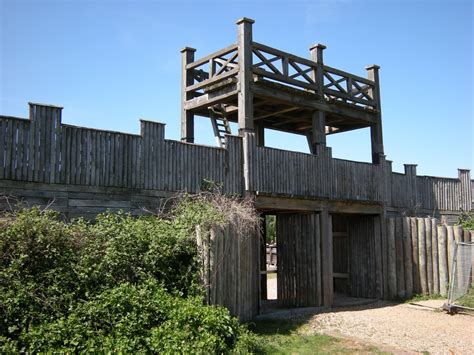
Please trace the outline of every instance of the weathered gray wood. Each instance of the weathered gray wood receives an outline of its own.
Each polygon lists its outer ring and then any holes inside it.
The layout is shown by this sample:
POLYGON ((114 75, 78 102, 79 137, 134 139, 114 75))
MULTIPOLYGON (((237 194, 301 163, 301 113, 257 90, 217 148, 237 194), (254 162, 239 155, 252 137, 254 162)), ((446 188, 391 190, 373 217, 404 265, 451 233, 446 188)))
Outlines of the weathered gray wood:
POLYGON ((396 259, 396 270, 397 292, 397 297, 401 299, 405 297, 406 291, 405 283, 404 266, 404 258, 403 241, 402 218, 399 217, 395 219, 395 243, 396 249, 395 253, 396 259))
POLYGON ((446 297, 449 283, 448 264, 448 252, 447 235, 446 226, 442 225, 438 225, 437 230, 438 228, 438 249, 439 271, 439 280, 440 294, 446 297))
POLYGON ((402 228, 403 244, 404 266, 405 288, 406 292, 404 297, 410 297, 413 293, 413 274, 412 269, 413 271, 412 254, 412 245, 410 235, 410 220, 407 216, 402 219, 402 228))
POLYGON ((426 241, 426 232, 425 228, 426 226, 424 218, 417 218, 418 238, 418 250, 419 254, 418 258, 419 262, 419 270, 421 291, 424 295, 429 294, 428 280, 427 275, 427 264, 426 241))
POLYGON ((438 242, 438 238, 437 219, 431 219, 431 223, 432 243, 431 242, 432 248, 432 254, 433 276, 433 294, 440 295, 439 270, 439 257, 438 242))
POLYGON ((250 85, 252 73, 252 28, 253 20, 247 18, 243 18, 237 21, 238 27, 238 34, 237 38, 239 70, 238 74, 240 87, 238 94, 238 119, 239 129, 244 130, 249 129, 253 129, 253 96, 252 89, 250 85))
POLYGON ((332 248, 332 231, 331 216, 329 215, 327 210, 320 211, 321 244, 322 268, 323 306, 331 306, 333 301, 333 271, 332 248))
POLYGON ((454 230, 453 226, 446 225, 447 231, 447 243, 448 263, 449 274, 448 272, 449 280, 449 282, 451 282, 452 268, 453 264, 454 250, 455 247, 454 230))
POLYGON ((388 299, 394 299, 397 295, 397 274, 396 253, 395 230, 395 221, 392 217, 387 220, 387 254, 388 264, 387 262, 388 270, 387 268, 388 276, 388 299))
POLYGON ((426 256, 426 274, 428 286, 428 294, 434 294, 433 271, 433 264, 432 241, 432 237, 431 222, 430 218, 425 218, 425 234, 426 256))

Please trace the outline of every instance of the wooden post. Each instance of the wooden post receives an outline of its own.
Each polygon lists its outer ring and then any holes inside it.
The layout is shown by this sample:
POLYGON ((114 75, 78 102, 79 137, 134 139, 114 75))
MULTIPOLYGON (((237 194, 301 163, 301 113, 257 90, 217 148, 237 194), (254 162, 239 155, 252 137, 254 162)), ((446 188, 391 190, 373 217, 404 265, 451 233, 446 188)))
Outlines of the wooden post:
POLYGON ((191 94, 186 92, 186 87, 187 87, 193 84, 193 78, 191 70, 186 69, 186 65, 192 63, 194 60, 194 56, 196 49, 188 47, 181 50, 182 56, 182 71, 181 94, 181 141, 185 142, 194 143, 194 114, 191 112, 186 110, 184 106, 185 106, 186 101, 192 98, 191 94))
POLYGON ((410 220, 412 249, 412 253, 413 273, 412 272, 413 278, 413 289, 415 293, 420 293, 421 291, 420 277, 419 268, 419 257, 418 238, 418 234, 417 219, 413 217, 410 220))
POLYGON ((459 206, 463 211, 468 212, 471 210, 472 198, 471 182, 470 175, 470 169, 458 169, 458 176, 461 183, 460 200, 461 207, 459 206))
POLYGON ((433 275, 433 294, 440 294, 439 271, 439 258, 438 241, 438 237, 437 220, 433 218, 431 221, 432 244, 432 253, 433 275))
POLYGON ((396 257, 395 224, 395 218, 387 218, 387 244, 388 276, 388 299, 394 299, 397 295, 397 270, 396 257))
POLYGON ((412 256, 412 248, 410 234, 410 219, 407 217, 403 217, 402 222, 403 246, 404 264, 404 268, 406 297, 410 297, 413 293, 413 276, 412 269, 413 271, 412 256))
POLYGON ((419 268, 420 278, 421 290, 423 294, 427 295, 429 291, 428 285, 427 274, 426 250, 425 222, 424 218, 417 218, 418 226, 418 240, 419 262, 419 268))
MULTIPOLYGON (((326 149, 326 131, 325 133, 326 114, 324 111, 318 110, 313 112, 312 117, 312 130, 310 151, 314 154, 322 154, 326 149)), ((327 47, 321 44, 317 44, 310 47, 311 58, 317 65, 316 71, 312 73, 312 77, 316 85, 316 92, 321 100, 324 100, 324 76, 323 72, 324 68, 323 55, 323 50, 327 47)))
POLYGON ((425 234, 426 256, 426 268, 428 288, 428 292, 430 295, 434 294, 433 273, 432 247, 432 241, 431 218, 425 218, 425 234))
POLYGON ((447 238, 446 228, 444 225, 440 225, 436 228, 438 228, 438 240, 439 274, 439 283, 440 293, 443 297, 447 295, 448 283, 449 278, 448 271, 447 238))
POLYGON ((322 274, 323 300, 323 305, 328 307, 332 305, 333 301, 333 256, 332 233, 332 224, 331 217, 326 209, 320 212, 321 241, 322 274))
MULTIPOLYGON (((267 232, 266 225, 266 216, 262 214, 262 228, 260 232, 260 271, 267 271, 266 262, 267 255, 266 251, 267 235, 266 237, 267 232)), ((260 300, 267 300, 267 274, 260 274, 260 300)))
POLYGON ((238 102, 238 122, 240 135, 243 135, 242 131, 254 129, 253 116, 253 102, 252 83, 253 79, 252 74, 252 25, 255 21, 245 17, 240 19, 236 22, 238 26, 238 34, 237 38, 239 71, 238 76, 239 83, 238 102))
POLYGON ((384 157, 383 136, 382 130, 381 109, 380 91, 379 80, 379 72, 380 66, 376 65, 372 65, 365 68, 368 72, 368 79, 375 82, 374 89, 369 91, 369 96, 371 96, 375 102, 377 113, 377 120, 378 122, 371 126, 371 138, 372 156, 372 160, 374 164, 379 164, 383 155, 384 157))

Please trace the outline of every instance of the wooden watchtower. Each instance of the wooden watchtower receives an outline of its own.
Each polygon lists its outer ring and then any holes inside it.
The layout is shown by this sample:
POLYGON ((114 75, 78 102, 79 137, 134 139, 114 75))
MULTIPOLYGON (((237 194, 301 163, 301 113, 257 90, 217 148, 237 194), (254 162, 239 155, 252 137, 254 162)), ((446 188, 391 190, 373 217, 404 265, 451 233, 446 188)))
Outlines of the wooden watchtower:
POLYGON ((181 141, 194 143, 194 115, 211 117, 217 141, 220 145, 224 145, 224 134, 230 133, 229 122, 238 122, 239 135, 249 132, 255 132, 257 146, 264 146, 264 128, 303 135, 307 137, 311 153, 322 154, 328 150, 326 146, 326 136, 356 129, 370 127, 371 135, 372 161, 377 165, 384 155, 382 131, 379 79, 379 66, 373 65, 366 67, 369 76, 365 78, 325 65, 323 59, 324 44, 317 44, 310 47, 310 58, 303 58, 253 41, 252 32, 253 19, 243 18, 237 21, 238 28, 237 43, 195 61, 195 49, 187 47, 182 50, 182 96, 181 141))

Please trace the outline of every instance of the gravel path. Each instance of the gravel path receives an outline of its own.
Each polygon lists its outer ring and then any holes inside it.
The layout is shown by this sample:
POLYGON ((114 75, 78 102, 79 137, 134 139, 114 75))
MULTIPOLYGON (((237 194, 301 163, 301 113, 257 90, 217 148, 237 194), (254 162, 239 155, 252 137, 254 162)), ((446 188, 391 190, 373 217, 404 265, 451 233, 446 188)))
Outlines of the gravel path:
POLYGON ((452 316, 430 307, 439 307, 444 301, 432 301, 420 302, 421 307, 407 304, 395 304, 383 301, 379 301, 368 306, 335 309, 312 316, 308 323, 307 332, 317 332, 358 341, 377 346, 384 350, 390 350, 402 353, 413 353, 427 351, 433 354, 474 354, 474 316, 459 314, 452 316))

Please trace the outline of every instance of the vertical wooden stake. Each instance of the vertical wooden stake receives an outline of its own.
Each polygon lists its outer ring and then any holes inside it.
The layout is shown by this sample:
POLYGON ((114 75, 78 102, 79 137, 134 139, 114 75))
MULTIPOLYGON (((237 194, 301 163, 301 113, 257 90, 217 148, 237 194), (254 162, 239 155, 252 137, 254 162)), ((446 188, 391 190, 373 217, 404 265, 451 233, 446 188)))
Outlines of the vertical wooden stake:
POLYGON ((379 82, 379 72, 380 66, 376 65, 372 65, 365 68, 368 72, 368 80, 374 81, 375 85, 373 90, 369 90, 369 96, 371 96, 375 102, 377 113, 377 123, 371 126, 371 138, 372 156, 372 160, 374 164, 378 164, 381 160, 381 158, 384 154, 383 139, 382 129, 381 110, 380 89, 379 82))
POLYGON ((238 57, 239 69, 238 78, 239 82, 238 103, 238 120, 239 130, 250 130, 254 128, 253 121, 253 114, 252 71, 252 25, 255 21, 245 17, 237 20, 238 30, 238 36, 237 40, 238 48, 238 57))
MULTIPOLYGON (((310 151, 314 154, 320 154, 324 152, 326 148, 326 133, 325 129, 326 123, 326 112, 319 110, 313 112, 312 119, 312 130, 310 151)), ((312 77, 315 82, 315 90, 321 100, 324 100, 324 76, 323 72, 324 68, 323 55, 323 51, 327 47, 321 44, 317 44, 310 47, 311 59, 317 64, 316 69, 312 74, 312 77)))
POLYGON ((323 304, 325 306, 331 306, 333 302, 333 256, 332 233, 332 228, 331 217, 326 209, 320 212, 321 240, 321 247, 322 269, 323 304))
POLYGON ((188 47, 181 50, 182 56, 182 71, 181 94, 181 140, 184 142, 194 143, 194 113, 187 111, 184 107, 186 101, 192 98, 190 94, 186 92, 186 87, 192 85, 194 81, 191 70, 186 69, 186 65, 194 61, 194 56, 196 49, 188 47))

